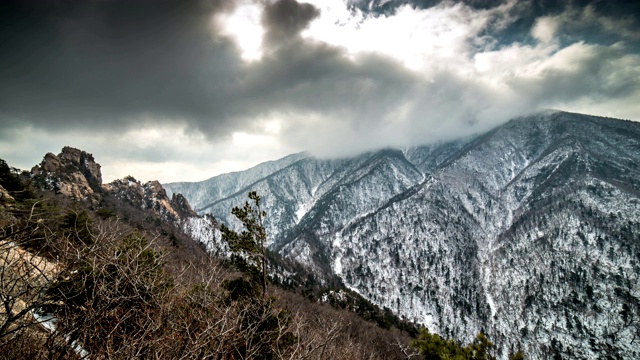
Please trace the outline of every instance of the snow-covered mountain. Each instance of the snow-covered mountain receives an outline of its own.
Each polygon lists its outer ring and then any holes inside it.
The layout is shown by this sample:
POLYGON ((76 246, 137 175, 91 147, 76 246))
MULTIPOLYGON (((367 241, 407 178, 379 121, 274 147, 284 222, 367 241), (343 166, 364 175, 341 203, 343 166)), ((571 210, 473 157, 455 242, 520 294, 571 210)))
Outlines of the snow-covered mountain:
POLYGON ((532 358, 640 358, 640 123, 561 112, 549 112, 528 117, 515 119, 481 136, 459 141, 404 150, 387 149, 347 159, 320 160, 303 153, 237 173, 219 176, 201 183, 165 184, 167 192, 182 192, 198 212, 212 214, 221 221, 233 225, 229 209, 245 202, 247 192, 254 189, 264 198, 270 247, 284 256, 299 261, 322 275, 338 274, 345 285, 378 304, 443 335, 468 342, 482 329, 501 349, 501 358, 520 348, 532 358))

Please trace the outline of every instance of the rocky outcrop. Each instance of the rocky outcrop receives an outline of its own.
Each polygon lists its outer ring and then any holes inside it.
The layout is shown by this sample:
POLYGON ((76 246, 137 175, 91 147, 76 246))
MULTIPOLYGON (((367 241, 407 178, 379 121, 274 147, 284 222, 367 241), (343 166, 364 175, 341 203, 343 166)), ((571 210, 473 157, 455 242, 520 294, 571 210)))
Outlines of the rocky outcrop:
POLYGON ((112 182, 103 186, 105 191, 123 201, 135 207, 142 209, 148 209, 154 212, 167 221, 174 221, 184 219, 188 217, 196 217, 197 215, 191 208, 187 200, 180 194, 174 194, 171 200, 169 199, 166 192, 162 186, 158 181, 150 181, 143 184, 130 175, 126 177, 112 182))
POLYGON ((181 218, 192 216, 197 216, 196 212, 192 209, 187 199, 180 193, 177 194, 173 193, 170 203, 172 204, 174 208, 181 218))
POLYGON ((0 207, 4 208, 8 207, 12 207, 15 202, 15 200, 9 193, 5 188, 0 185, 0 207))
POLYGON ((3 228, 7 224, 14 223, 15 219, 8 210, 11 210, 15 204, 15 200, 4 187, 0 184, 0 228, 3 228))
POLYGON ((75 165, 82 173, 90 185, 94 189, 98 188, 102 185, 101 166, 97 163, 96 163, 92 155, 81 150, 69 147, 64 147, 61 154, 59 154, 60 159, 65 163, 69 163, 75 165))
POLYGON ((82 200, 88 200, 94 203, 98 203, 101 197, 100 192, 102 180, 100 165, 96 163, 92 155, 81 150, 69 147, 64 147, 61 153, 57 155, 51 153, 47 153, 41 163, 32 168, 30 175, 35 186, 45 190, 49 190, 66 195, 72 198, 82 200))
POLYGON ((75 199, 89 201, 95 205, 99 204, 104 196, 113 196, 139 209, 147 209, 157 214, 160 218, 171 222, 185 219, 189 217, 197 217, 186 198, 180 194, 172 194, 172 198, 168 197, 166 191, 158 181, 150 181, 143 184, 131 176, 102 185, 101 166, 95 162, 93 155, 81 150, 70 147, 64 147, 59 155, 48 153, 39 165, 33 167, 29 175, 35 187, 65 195, 75 199))

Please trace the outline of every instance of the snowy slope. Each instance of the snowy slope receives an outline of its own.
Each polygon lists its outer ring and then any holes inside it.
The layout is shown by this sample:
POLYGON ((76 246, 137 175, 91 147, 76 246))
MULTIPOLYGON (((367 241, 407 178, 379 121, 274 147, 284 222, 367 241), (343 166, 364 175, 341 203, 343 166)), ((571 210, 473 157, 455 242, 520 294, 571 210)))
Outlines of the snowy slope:
MULTIPOLYGON (((400 151, 389 149, 341 160, 320 160, 307 156, 277 161, 269 166, 275 170, 256 180, 258 171, 248 170, 246 181, 238 174, 234 181, 248 186, 214 187, 207 201, 195 206, 202 213, 212 213, 218 220, 233 224, 229 210, 245 201, 248 190, 255 190, 263 196, 268 214, 267 225, 271 248, 306 265, 320 274, 338 274, 346 285, 376 303, 444 335, 468 342, 483 328, 500 349, 500 356, 505 359, 510 351, 522 349, 535 360, 558 356, 576 358, 640 358, 640 266, 640 124, 564 112, 548 112, 512 121, 476 138, 400 151)), ((205 184, 181 184, 183 192, 192 203, 205 197, 189 198, 190 191, 205 193, 205 184)))
POLYGON ((207 205, 220 199, 228 196, 246 187, 301 159, 308 157, 309 155, 305 153, 296 153, 288 156, 277 161, 271 161, 260 164, 248 170, 220 175, 204 181, 192 183, 188 182, 182 182, 163 184, 169 197, 174 193, 180 193, 189 199, 191 205, 194 209, 198 210, 207 205))

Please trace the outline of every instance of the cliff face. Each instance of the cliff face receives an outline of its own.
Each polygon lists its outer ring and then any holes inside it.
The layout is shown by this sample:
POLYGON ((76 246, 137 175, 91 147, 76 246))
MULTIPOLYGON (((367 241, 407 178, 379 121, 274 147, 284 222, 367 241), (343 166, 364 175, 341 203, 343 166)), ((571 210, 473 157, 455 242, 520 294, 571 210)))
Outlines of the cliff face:
POLYGON ((15 202, 15 200, 9 193, 5 188, 0 185, 0 207, 5 208, 10 208, 15 202))
POLYGON ((170 190, 179 188, 194 197, 195 207, 235 227, 229 209, 244 202, 248 191, 256 190, 265 202, 270 248, 324 275, 339 275, 347 286, 374 302, 442 334, 468 343, 482 328, 500 348, 502 359, 512 350, 522 349, 531 359, 562 358, 640 358, 637 341, 640 336, 640 161, 640 124, 577 114, 552 112, 514 120, 477 138, 404 150, 384 150, 342 160, 321 160, 307 157, 268 166, 271 171, 258 180, 254 169, 247 170, 247 181, 242 180, 242 173, 235 173, 231 185, 226 175, 195 184, 165 185, 170 190), (212 196, 207 196, 204 185, 212 186, 212 196), (237 183, 248 184, 243 188, 233 187, 237 183))
POLYGON ((174 194, 170 200, 166 192, 162 186, 158 181, 150 181, 143 184, 131 176, 128 176, 120 180, 116 180, 103 186, 104 190, 111 195, 116 197, 121 200, 126 202, 135 207, 142 209, 148 209, 158 214, 167 221, 175 222, 188 217, 197 217, 197 215, 191 208, 187 200, 180 194, 174 194))
MULTIPOLYGON (((226 254, 226 245, 222 243, 221 236, 216 220, 211 216, 199 216, 191 207, 188 200, 180 193, 172 193, 170 198, 161 184, 157 181, 151 181, 143 183, 130 176, 102 185, 101 167, 94 159, 93 155, 84 151, 69 147, 64 147, 58 156, 51 153, 46 154, 40 164, 33 167, 30 172, 23 172, 23 177, 35 187, 44 190, 48 190, 79 201, 86 201, 95 208, 102 208, 107 202, 114 206, 120 206, 124 204, 143 210, 149 215, 148 219, 157 223, 166 222, 179 229, 194 240, 203 244, 211 253, 226 254)), ((7 213, 2 209, 11 205, 12 200, 8 192, 3 192, 0 187, 0 223, 7 213)))
POLYGON ((15 200, 4 187, 0 185, 0 228, 4 228, 5 225, 10 224, 16 219, 11 215, 10 211, 14 206, 15 200))
POLYGON ((31 169, 30 175, 35 185, 40 188, 57 192, 76 199, 87 200, 97 203, 101 200, 100 191, 102 184, 102 178, 100 169, 100 165, 96 163, 92 155, 81 150, 69 147, 64 147, 61 153, 57 155, 50 153, 46 154, 42 162, 31 169))
POLYGON ((106 197, 114 197, 137 208, 151 211, 167 222, 178 223, 192 217, 198 217, 189 204, 186 198, 180 194, 172 194, 172 198, 168 197, 166 191, 158 181, 150 181, 144 184, 130 176, 112 182, 108 184, 102 184, 101 166, 95 161, 93 155, 81 150, 70 147, 64 147, 58 156, 51 153, 46 154, 40 164, 33 167, 28 175, 33 185, 38 188, 55 192, 77 200, 88 201, 95 206, 100 206, 101 202, 106 197))

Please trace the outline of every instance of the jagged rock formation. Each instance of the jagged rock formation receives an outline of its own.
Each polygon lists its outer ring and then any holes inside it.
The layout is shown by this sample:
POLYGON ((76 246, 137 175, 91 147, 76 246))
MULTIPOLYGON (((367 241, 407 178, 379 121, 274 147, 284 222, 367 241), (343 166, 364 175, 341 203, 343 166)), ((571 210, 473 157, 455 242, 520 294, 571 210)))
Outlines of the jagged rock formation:
POLYGON ((0 185, 0 207, 4 208, 11 207, 15 204, 15 200, 9 193, 5 188, 0 185))
POLYGON ((4 187, 0 185, 0 227, 4 227, 7 224, 13 223, 15 219, 10 213, 9 211, 13 208, 15 204, 15 200, 4 187))
POLYGON ((196 217, 197 215, 191 208, 187 200, 180 194, 173 194, 172 199, 169 199, 162 185, 157 181, 150 181, 143 184, 131 176, 128 176, 120 180, 116 180, 102 187, 113 196, 137 208, 151 210, 158 214, 167 221, 174 222, 189 217, 196 217))
POLYGON ((136 208, 147 210, 158 215, 160 219, 170 223, 179 228, 193 239, 203 244, 210 253, 217 254, 225 254, 227 250, 226 244, 223 244, 218 224, 212 215, 200 216, 192 209, 187 199, 182 194, 173 193, 170 200, 166 192, 158 181, 150 181, 143 184, 130 175, 120 180, 116 180, 103 186, 104 190, 110 195, 136 208))
POLYGON ((94 159, 92 155, 81 150, 69 147, 64 147, 58 156, 48 152, 40 164, 32 168, 31 172, 26 174, 36 188, 54 191, 77 200, 86 201, 99 208, 104 201, 111 197, 115 198, 135 208, 149 211, 157 216, 156 221, 166 221, 176 226, 197 241, 207 244, 209 250, 214 253, 220 253, 227 250, 222 243, 216 220, 212 217, 200 217, 192 209, 187 199, 179 193, 175 193, 169 198, 165 190, 158 181, 150 181, 143 184, 131 176, 102 185, 101 167, 94 159))
POLYGON ((229 209, 244 202, 248 190, 256 190, 264 200, 270 248, 303 263, 323 275, 339 274, 346 286, 401 315, 428 326, 430 330, 468 342, 482 328, 500 346, 502 359, 512 350, 523 349, 533 360, 557 356, 575 358, 640 358, 640 190, 640 123, 559 112, 551 112, 513 120, 480 137, 400 151, 389 149, 347 159, 319 160, 302 154, 294 161, 288 159, 280 166, 270 163, 271 172, 248 170, 246 182, 241 173, 213 178, 198 184, 165 185, 169 192, 181 189, 200 213, 209 213, 232 226, 237 225, 230 216, 229 209), (206 186, 216 189, 208 196, 206 186), (256 181, 256 172, 264 176, 256 181))
POLYGON ((97 205, 104 196, 113 196, 128 203, 133 206, 142 209, 149 209, 159 215, 164 219, 171 222, 197 216, 184 196, 175 193, 170 200, 165 190, 158 181, 150 181, 144 184, 130 176, 120 180, 116 180, 108 184, 102 184, 101 167, 95 160, 93 155, 72 147, 64 147, 58 156, 48 152, 40 164, 33 167, 29 175, 34 185, 41 189, 54 191, 78 200, 88 200, 97 205))
POLYGON ((46 154, 42 162, 32 168, 30 175, 35 185, 40 188, 47 190, 52 190, 76 199, 89 200, 95 203, 100 202, 100 188, 102 184, 100 165, 96 163, 92 155, 81 150, 65 146, 57 156, 51 153, 46 154))

